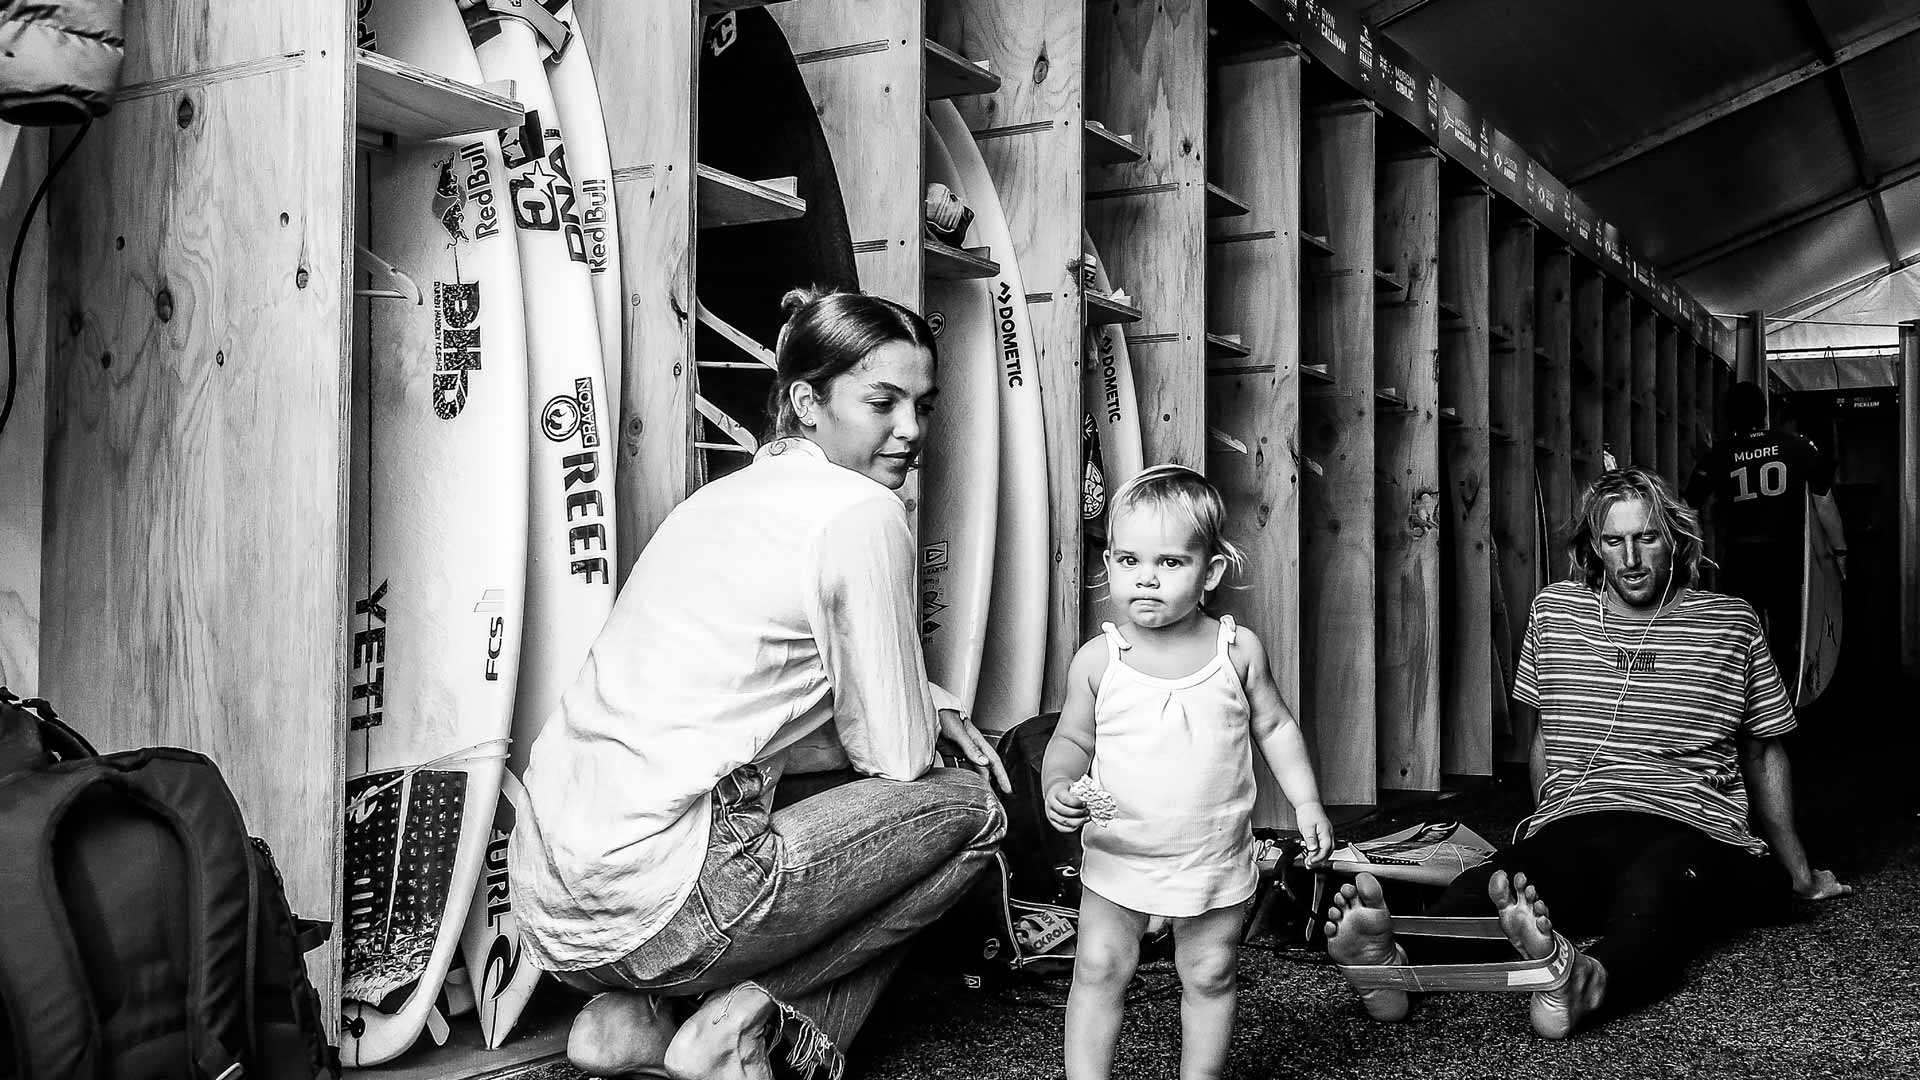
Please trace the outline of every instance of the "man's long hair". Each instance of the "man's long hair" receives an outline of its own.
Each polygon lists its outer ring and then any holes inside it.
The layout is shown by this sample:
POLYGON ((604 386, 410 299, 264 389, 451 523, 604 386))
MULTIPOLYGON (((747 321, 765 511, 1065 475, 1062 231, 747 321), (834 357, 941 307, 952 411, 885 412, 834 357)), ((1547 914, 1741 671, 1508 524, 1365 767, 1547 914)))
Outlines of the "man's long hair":
POLYGON ((1649 508, 1649 524, 1667 539, 1673 551, 1673 591, 1696 584, 1700 578, 1700 562, 1704 545, 1697 515, 1661 476, 1639 467, 1625 467, 1603 473, 1584 490, 1574 517, 1568 547, 1572 570, 1582 576, 1589 588, 1601 588, 1606 567, 1597 541, 1606 516, 1615 503, 1631 500, 1643 501, 1649 508))

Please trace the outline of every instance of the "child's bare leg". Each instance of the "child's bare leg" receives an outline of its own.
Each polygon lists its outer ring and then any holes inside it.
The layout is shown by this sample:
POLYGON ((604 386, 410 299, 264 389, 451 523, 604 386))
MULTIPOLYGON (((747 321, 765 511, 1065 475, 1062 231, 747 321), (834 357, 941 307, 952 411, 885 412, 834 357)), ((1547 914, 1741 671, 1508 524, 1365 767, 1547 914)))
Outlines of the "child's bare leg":
POLYGON ((1174 920, 1175 962, 1182 986, 1182 1039, 1180 1080, 1214 1080, 1222 1074, 1228 1051, 1237 999, 1237 968, 1239 940, 1247 912, 1245 904, 1237 904, 1174 920))
POLYGON ((1067 1080, 1107 1080, 1111 1070, 1122 1013, 1125 990, 1137 966, 1140 940, 1147 921, 1144 915, 1113 903, 1083 886, 1072 981, 1065 1016, 1065 1065, 1067 1080))

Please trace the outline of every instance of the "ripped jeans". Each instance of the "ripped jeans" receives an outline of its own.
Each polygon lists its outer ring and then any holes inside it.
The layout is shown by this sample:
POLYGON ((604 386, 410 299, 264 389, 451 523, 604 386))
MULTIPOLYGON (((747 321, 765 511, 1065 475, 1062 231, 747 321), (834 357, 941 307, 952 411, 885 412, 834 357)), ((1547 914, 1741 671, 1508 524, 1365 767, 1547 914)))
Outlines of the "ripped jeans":
POLYGON ((656 934, 619 961, 566 977, 578 989, 637 989, 669 997, 703 995, 748 982, 765 990, 778 1007, 778 1028, 769 1044, 785 1046, 787 1061, 803 1074, 841 1075, 844 1051, 904 956, 908 940, 954 903, 989 864, 1005 830, 1005 815, 987 782, 969 770, 938 767, 912 783, 864 777, 771 811, 772 793, 764 766, 748 763, 721 780, 713 793, 709 843, 699 881, 685 903, 656 934))

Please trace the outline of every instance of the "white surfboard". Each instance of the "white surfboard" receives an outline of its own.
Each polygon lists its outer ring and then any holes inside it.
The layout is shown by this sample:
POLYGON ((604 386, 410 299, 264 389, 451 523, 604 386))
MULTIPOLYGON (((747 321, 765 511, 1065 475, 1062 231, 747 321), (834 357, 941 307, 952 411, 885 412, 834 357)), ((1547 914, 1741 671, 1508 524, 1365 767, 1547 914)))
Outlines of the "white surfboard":
MULTIPOLYGON (((1000 478, 1000 381, 995 309, 990 282, 980 279, 928 278, 925 284, 925 316, 936 334, 941 392, 921 454, 919 513, 921 636, 929 678, 973 708, 988 627, 1000 478)), ((929 125, 923 133, 926 182, 940 183, 957 192, 964 189, 943 140, 929 125)))
POLYGON ((1036 355, 1017 258, 997 192, 970 131, 950 101, 929 102, 928 116, 952 159, 959 184, 951 185, 974 211, 974 242, 988 247, 1001 270, 989 282, 994 313, 995 355, 1001 402, 1000 481, 991 617, 974 704, 974 720, 983 730, 1003 731, 1038 712, 1044 676, 1049 590, 1049 514, 1045 446, 1036 355))
MULTIPOLYGON (((1083 401, 1099 455, 1099 476, 1093 476, 1091 463, 1083 497, 1083 514, 1089 529, 1083 560, 1082 583, 1086 596, 1082 604, 1082 630, 1084 638, 1097 634, 1106 614, 1107 579, 1104 561, 1104 513, 1111 494, 1145 467, 1141 425, 1130 358, 1122 327, 1110 324, 1086 327, 1082 378, 1083 401)), ((1090 288, 1108 296, 1114 290, 1090 234, 1083 233, 1083 250, 1090 258, 1090 288)))
POLYGON ((1795 706, 1809 705, 1825 691, 1837 665, 1842 644, 1843 580, 1835 545, 1822 521, 1821 502, 1825 499, 1831 511, 1831 497, 1808 494, 1803 513, 1803 561, 1801 619, 1795 686, 1795 706))
POLYGON ((540 0, 555 18, 574 32, 570 42, 558 57, 547 56, 547 72, 561 128, 566 134, 569 167, 573 176, 606 371, 606 421, 611 444, 616 445, 624 374, 620 252, 610 150, 592 61, 575 21, 572 0, 540 0))
MULTIPOLYGON (((342 1062, 360 1067, 389 1060, 411 1047, 427 1024, 457 949, 498 796, 517 681, 526 561, 528 396, 519 257, 507 209, 508 189, 497 137, 491 132, 370 154, 367 165, 367 220, 358 242, 416 284, 421 302, 380 297, 362 302, 367 333, 356 352, 352 472, 353 528, 348 552, 352 585, 343 984, 339 1044, 342 1062)), ((482 82, 480 68, 450 0, 373 0, 361 8, 371 47, 464 83, 482 82)))
MULTIPOLYGON (((512 197, 513 228, 519 244, 528 339, 529 404, 534 412, 530 459, 526 619, 508 768, 517 776, 524 771, 533 741, 579 670, 614 603, 615 516, 612 485, 617 438, 605 391, 605 369, 579 194, 566 138, 544 64, 542 41, 524 18, 468 11, 468 27, 487 80, 511 79, 528 116, 525 125, 500 133, 512 197)), ((471 916, 487 925, 470 928, 469 969, 475 980, 476 1005, 491 1046, 505 1039, 540 977, 527 963, 491 964, 485 959, 504 949, 518 961, 520 942, 510 911, 487 903, 471 916)), ((490 895, 507 888, 503 879, 488 885, 490 895)))

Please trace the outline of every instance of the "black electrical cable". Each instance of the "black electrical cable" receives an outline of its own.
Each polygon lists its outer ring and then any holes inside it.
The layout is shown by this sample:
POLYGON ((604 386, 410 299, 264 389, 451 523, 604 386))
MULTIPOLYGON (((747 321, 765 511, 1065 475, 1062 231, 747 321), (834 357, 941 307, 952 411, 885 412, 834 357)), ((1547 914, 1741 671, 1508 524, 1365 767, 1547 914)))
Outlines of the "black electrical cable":
POLYGON ((5 328, 7 335, 7 381, 4 403, 0 405, 0 436, 4 434, 13 406, 18 377, 17 342, 15 327, 15 299, 18 269, 27 235, 39 207, 54 180, 90 129, 93 117, 89 116, 82 121, 74 138, 55 161, 44 176, 30 201, 16 236, 10 260, 6 286, 5 328))

